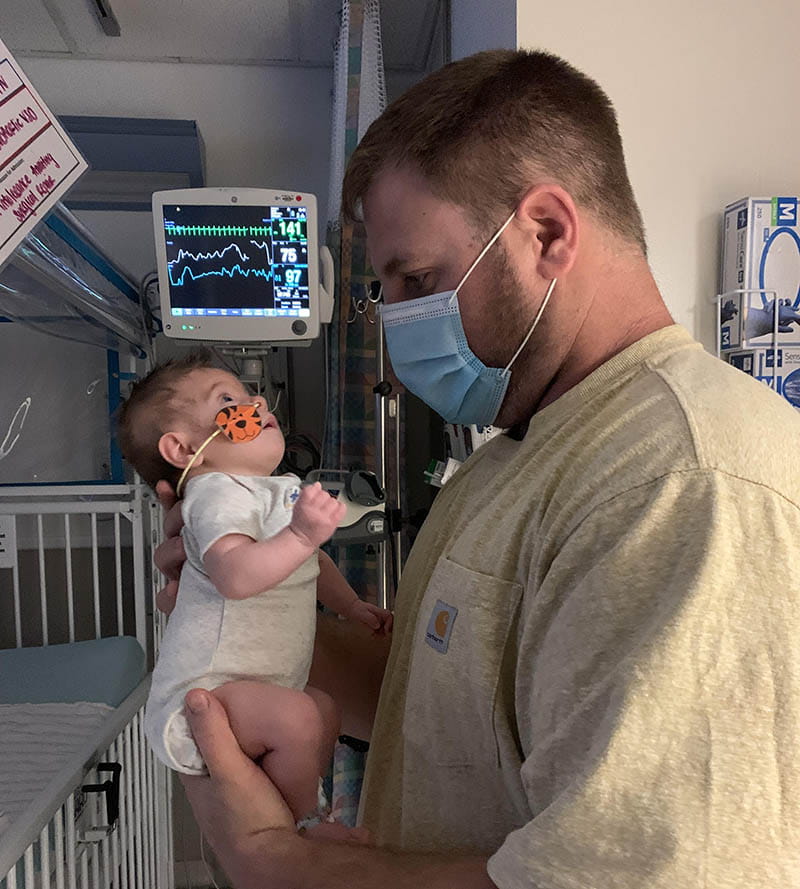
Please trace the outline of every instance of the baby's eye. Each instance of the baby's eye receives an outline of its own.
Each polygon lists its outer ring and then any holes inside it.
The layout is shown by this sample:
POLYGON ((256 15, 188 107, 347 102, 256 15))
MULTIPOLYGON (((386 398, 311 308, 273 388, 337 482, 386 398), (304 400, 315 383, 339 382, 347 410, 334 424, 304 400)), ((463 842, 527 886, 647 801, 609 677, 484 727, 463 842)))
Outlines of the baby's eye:
POLYGON ((224 393, 220 397, 223 402, 235 402, 236 400, 233 396, 224 393))

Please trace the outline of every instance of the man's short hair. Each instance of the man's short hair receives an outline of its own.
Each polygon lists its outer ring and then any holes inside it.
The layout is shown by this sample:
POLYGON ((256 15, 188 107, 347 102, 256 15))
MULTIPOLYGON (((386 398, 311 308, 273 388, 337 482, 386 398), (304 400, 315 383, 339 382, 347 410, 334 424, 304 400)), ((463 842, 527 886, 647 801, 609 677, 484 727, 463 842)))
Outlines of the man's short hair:
POLYGON ((164 479, 175 487, 182 470, 173 466, 161 456, 158 445, 161 436, 172 428, 176 411, 180 412, 183 406, 176 398, 178 384, 196 370, 221 368, 220 364, 209 349, 196 349, 179 358, 167 361, 155 367, 148 375, 133 385, 129 396, 120 408, 117 418, 117 439, 122 455, 136 470, 145 482, 153 488, 159 480, 164 479))
POLYGON ((483 232, 496 228, 531 186, 540 182, 557 183, 566 189, 581 208, 591 211, 602 224, 647 253, 643 224, 627 173, 616 116, 610 100, 596 82, 556 56, 540 51, 491 50, 445 65, 405 92, 371 125, 350 159, 343 183, 342 210, 346 221, 359 220, 360 204, 378 173, 393 166, 416 168, 425 177, 435 195, 466 209, 473 223, 483 232))

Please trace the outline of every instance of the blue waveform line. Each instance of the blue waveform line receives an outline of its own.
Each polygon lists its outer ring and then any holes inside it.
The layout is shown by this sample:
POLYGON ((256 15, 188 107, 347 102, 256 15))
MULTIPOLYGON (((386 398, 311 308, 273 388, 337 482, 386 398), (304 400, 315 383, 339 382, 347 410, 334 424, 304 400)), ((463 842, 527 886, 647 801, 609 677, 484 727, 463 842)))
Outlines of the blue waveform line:
POLYGON ((172 276, 172 272, 170 269, 170 283, 174 286, 183 286, 185 282, 185 278, 188 273, 192 280, 195 281, 208 276, 227 276, 231 279, 237 273, 246 278, 252 275, 262 277, 266 280, 270 280, 273 276, 272 269, 252 269, 244 270, 238 263, 229 269, 225 268, 195 274, 190 267, 186 266, 178 279, 174 280, 172 276))

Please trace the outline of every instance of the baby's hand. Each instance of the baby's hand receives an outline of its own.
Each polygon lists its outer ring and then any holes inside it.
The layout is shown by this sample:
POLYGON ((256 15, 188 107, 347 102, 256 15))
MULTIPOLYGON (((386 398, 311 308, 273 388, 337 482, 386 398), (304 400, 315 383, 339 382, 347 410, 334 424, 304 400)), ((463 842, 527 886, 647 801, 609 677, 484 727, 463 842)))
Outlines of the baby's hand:
POLYGON ((303 487, 294 508, 290 528, 300 538, 311 546, 317 547, 329 539, 334 532, 346 511, 345 504, 334 498, 323 489, 318 481, 312 485, 303 487))
POLYGON ((360 622, 373 630, 374 635, 386 636, 391 632, 393 624, 393 616, 392 612, 357 598, 350 606, 342 611, 342 615, 348 619, 360 622))

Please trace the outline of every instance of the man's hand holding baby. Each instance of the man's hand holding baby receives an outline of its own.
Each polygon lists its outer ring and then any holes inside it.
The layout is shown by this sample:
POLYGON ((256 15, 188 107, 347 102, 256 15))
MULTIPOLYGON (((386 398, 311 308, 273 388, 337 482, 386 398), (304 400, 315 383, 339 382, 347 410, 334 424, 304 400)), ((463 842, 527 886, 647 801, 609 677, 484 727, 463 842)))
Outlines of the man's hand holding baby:
POLYGON ((316 548, 330 539, 346 511, 346 506, 326 492, 318 482, 301 488, 300 496, 294 506, 292 519, 289 528, 302 542, 312 548, 316 548))

